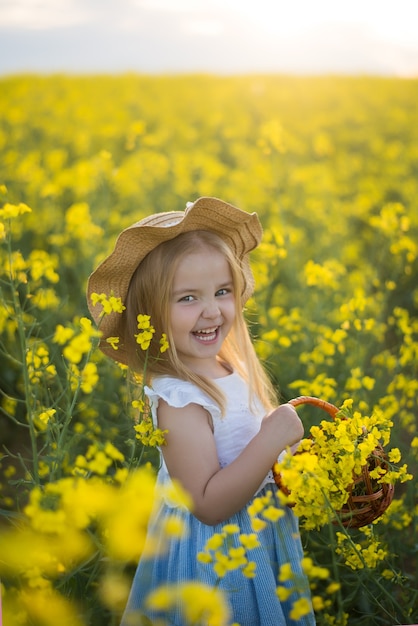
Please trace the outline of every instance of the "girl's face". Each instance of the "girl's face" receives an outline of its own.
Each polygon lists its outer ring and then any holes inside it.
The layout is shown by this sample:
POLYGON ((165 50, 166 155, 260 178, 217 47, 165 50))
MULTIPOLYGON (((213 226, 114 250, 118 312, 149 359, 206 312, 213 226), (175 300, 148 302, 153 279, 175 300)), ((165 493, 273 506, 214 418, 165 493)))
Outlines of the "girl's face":
POLYGON ((179 263, 174 276, 170 308, 170 322, 173 340, 180 360, 196 373, 215 378, 220 369, 216 357, 233 324, 236 315, 233 280, 230 268, 225 256, 213 248, 203 246, 201 250, 186 255, 179 263))

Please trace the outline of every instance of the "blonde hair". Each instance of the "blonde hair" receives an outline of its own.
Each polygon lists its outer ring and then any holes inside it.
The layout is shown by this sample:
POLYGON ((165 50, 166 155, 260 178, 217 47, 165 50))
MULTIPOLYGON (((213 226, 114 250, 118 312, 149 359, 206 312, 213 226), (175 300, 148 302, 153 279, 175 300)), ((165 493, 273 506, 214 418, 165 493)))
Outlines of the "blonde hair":
POLYGON ((149 384, 156 375, 169 375, 194 383, 218 404, 223 412, 225 408, 225 396, 213 380, 199 375, 190 370, 179 358, 171 334, 170 317, 171 289, 179 262, 186 256, 201 250, 203 245, 219 252, 227 259, 232 275, 236 305, 236 313, 233 325, 221 348, 219 358, 231 366, 245 379, 249 387, 250 399, 257 397, 267 410, 277 404, 276 393, 256 354, 242 309, 242 295, 244 288, 244 279, 240 262, 226 243, 217 235, 209 231, 196 230, 184 233, 159 245, 146 256, 134 272, 129 287, 126 300, 124 344, 128 355, 128 364, 132 370, 142 373, 146 367, 145 379, 149 384), (151 316, 151 323, 155 330, 155 339, 151 342, 148 353, 140 349, 133 336, 138 333, 137 314, 145 314, 151 316), (171 347, 161 355, 158 338, 165 332, 171 347))

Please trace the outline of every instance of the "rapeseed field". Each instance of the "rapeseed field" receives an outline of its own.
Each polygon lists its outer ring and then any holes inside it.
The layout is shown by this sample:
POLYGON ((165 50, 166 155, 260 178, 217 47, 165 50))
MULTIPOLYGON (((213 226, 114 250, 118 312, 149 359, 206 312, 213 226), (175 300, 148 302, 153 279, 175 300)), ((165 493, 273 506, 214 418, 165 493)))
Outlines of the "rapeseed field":
MULTIPOLYGON (((368 77, 214 76, 11 76, 0 79, 0 576, 4 623, 8 626, 98 626, 119 624, 136 562, 141 555, 153 498, 156 452, 164 434, 152 429, 128 373, 105 358, 97 349, 99 333, 90 320, 84 294, 89 273, 112 248, 116 235, 128 225, 155 211, 184 209, 186 202, 209 194, 260 215, 265 239, 252 258, 257 287, 246 311, 257 348, 285 402, 301 394, 321 398, 342 409, 335 420, 316 407, 299 407, 307 435, 302 453, 279 472, 293 489, 281 492, 299 515, 305 555, 303 566, 310 579, 317 622, 319 626, 387 626, 418 623, 418 512, 416 475, 418 467, 418 81, 368 77), (358 529, 340 516, 354 474, 359 474, 380 445, 387 458, 384 472, 375 464, 371 481, 394 488, 393 500, 382 516, 358 529)), ((197 558, 222 576, 231 568, 241 569, 244 577, 256 576, 251 559, 258 531, 281 514, 269 501, 253 506, 254 536, 243 538, 239 560, 228 548, 228 535, 240 530, 226 527, 197 558)), ((187 603, 189 625, 227 626, 227 609, 221 593, 192 581, 181 589, 160 591, 150 602, 187 603)), ((297 584, 289 566, 281 571, 276 593, 285 601, 297 584)), ((120 310, 121 303, 98 294, 107 312, 120 310)), ((295 624, 308 608, 295 602, 292 613, 295 624)), ((166 530, 168 536, 183 533, 174 521, 166 530)), ((187 502, 187 495, 179 489, 169 496, 187 502)), ((152 328, 152 320, 143 319, 142 331, 152 328)))

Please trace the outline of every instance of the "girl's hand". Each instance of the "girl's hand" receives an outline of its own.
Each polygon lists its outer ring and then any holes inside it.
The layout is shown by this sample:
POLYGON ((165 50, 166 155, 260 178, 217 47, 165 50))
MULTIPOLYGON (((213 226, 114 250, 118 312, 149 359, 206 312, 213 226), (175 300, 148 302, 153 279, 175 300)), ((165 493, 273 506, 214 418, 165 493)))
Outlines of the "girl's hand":
POLYGON ((304 428, 301 420, 294 407, 290 404, 283 404, 269 413, 264 419, 262 423, 261 429, 271 436, 275 441, 280 442, 281 448, 291 447, 300 442, 304 435, 304 428))

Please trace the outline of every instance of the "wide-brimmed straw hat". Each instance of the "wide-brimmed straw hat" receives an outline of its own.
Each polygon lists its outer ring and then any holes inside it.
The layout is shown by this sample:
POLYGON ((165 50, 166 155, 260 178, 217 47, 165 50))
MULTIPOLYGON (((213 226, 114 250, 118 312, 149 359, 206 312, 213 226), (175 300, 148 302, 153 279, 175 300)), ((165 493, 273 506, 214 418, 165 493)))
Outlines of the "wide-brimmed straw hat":
POLYGON ((195 230, 211 231, 221 237, 233 251, 241 263, 244 280, 244 290, 242 296, 243 306, 253 292, 254 281, 249 262, 249 252, 259 245, 262 235, 262 228, 256 213, 248 213, 228 203, 214 197, 201 197, 192 203, 188 203, 185 211, 177 211, 156 213, 141 220, 122 231, 118 237, 113 251, 97 268, 89 277, 87 289, 87 299, 90 312, 96 323, 100 323, 102 338, 100 348, 109 356, 118 361, 126 364, 127 355, 122 345, 116 351, 106 342, 107 338, 121 335, 121 313, 111 313, 102 317, 102 305, 98 303, 93 305, 91 298, 92 293, 104 294, 121 298, 125 302, 131 278, 141 261, 158 245, 174 238, 183 233, 195 230))

